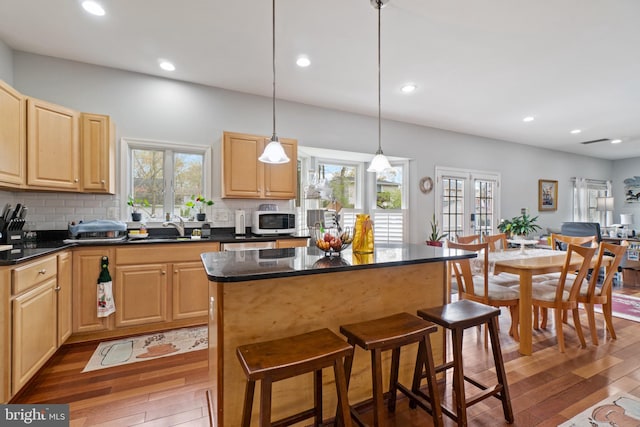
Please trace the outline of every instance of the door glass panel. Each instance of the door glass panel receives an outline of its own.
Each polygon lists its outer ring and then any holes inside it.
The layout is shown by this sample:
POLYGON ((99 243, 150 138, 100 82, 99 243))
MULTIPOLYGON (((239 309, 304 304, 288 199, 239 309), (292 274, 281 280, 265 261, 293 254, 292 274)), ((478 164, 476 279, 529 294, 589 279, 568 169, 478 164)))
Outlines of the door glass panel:
POLYGON ((465 181, 459 178, 443 177, 441 181, 442 183, 442 217, 441 221, 443 233, 448 233, 450 238, 464 233, 464 224, 463 224, 465 204, 465 181))

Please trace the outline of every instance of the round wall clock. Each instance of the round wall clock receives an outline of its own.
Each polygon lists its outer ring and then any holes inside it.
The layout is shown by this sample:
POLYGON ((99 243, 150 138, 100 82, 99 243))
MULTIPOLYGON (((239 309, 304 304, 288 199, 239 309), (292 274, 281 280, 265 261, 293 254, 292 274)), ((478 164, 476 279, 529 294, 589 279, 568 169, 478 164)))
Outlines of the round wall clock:
POLYGON ((433 182, 431 178, 429 177, 424 177, 420 179, 419 184, 420 191, 425 194, 429 193, 432 190, 433 186, 433 182))

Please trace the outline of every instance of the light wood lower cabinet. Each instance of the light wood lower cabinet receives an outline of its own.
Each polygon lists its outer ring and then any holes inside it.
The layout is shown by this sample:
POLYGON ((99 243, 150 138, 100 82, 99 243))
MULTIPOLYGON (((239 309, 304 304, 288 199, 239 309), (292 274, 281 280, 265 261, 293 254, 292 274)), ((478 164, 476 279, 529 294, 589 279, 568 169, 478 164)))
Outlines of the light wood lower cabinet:
POLYGON ((73 250, 73 305, 72 328, 73 334, 78 333, 102 331, 110 329, 112 324, 111 317, 97 318, 97 280, 101 270, 101 261, 103 256, 107 256, 111 263, 109 269, 112 274, 113 272, 114 248, 93 247, 91 248, 78 248, 73 250))
POLYGON ((309 239, 278 239, 276 242, 276 248, 289 248, 302 247, 306 247, 309 245, 308 240, 309 239))
POLYGON ((207 303, 208 299, 208 279, 203 269, 202 262, 185 262, 173 264, 172 273, 173 277, 172 290, 172 319, 186 319, 206 316, 208 307, 207 303))
POLYGON ((63 252, 57 256, 57 278, 58 278, 56 290, 57 294, 57 341, 58 347, 62 345, 70 336, 72 332, 72 257, 71 252, 63 252))
POLYGON ((120 266, 116 267, 114 298, 116 306, 115 319, 116 328, 168 321, 167 310, 167 287, 168 283, 167 276, 168 264, 140 264, 136 265, 120 266))
POLYGON ((178 327, 183 327, 206 323, 208 308, 208 280, 200 259, 200 253, 220 250, 219 242, 186 243, 126 245, 107 247, 91 247, 73 248, 73 333, 69 341, 74 342, 117 337, 124 335, 145 333, 178 327), (97 293, 96 286, 102 256, 109 257, 116 312, 105 318, 97 318, 97 293))
POLYGON ((65 309, 63 300, 59 306, 58 268, 58 259, 57 254, 20 265, 12 269, 11 276, 12 301, 11 306, 12 310, 11 323, 12 336, 11 347, 11 395, 19 391, 56 351, 59 346, 58 332, 59 308, 65 309))
POLYGON ((51 278, 33 289, 17 297, 13 301, 12 385, 12 395, 19 391, 37 371, 57 350, 57 345, 56 279, 51 278))

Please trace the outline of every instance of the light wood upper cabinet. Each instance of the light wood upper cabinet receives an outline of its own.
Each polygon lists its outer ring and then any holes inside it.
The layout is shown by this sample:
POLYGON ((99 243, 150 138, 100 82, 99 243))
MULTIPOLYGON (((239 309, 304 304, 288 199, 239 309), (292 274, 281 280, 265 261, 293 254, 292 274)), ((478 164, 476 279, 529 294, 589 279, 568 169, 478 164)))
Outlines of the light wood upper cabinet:
POLYGON ((222 167, 223 179, 222 198, 279 199, 292 199, 296 197, 297 189, 297 141, 293 139, 281 138, 280 142, 291 161, 285 164, 273 165, 262 163, 258 159, 265 147, 267 138, 262 136, 225 132, 223 138, 223 163, 222 167))
POLYGON ((109 116, 96 114, 82 113, 80 117, 81 129, 82 167, 82 190, 86 192, 115 194, 115 130, 109 116))
POLYGON ((37 189, 63 191, 80 191, 81 187, 80 178, 79 120, 79 112, 51 103, 33 98, 27 98, 27 184, 30 189, 37 189))
POLYGON ((0 187, 19 188, 26 186, 26 98, 6 83, 0 80, 0 147, 2 147, 2 152, 0 156, 0 187))

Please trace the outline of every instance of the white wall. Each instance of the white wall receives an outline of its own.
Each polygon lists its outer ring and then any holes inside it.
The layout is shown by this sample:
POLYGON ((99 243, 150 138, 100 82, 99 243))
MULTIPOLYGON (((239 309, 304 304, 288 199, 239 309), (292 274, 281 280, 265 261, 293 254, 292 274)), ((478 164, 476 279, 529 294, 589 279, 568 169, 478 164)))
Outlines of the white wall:
POLYGON ((0 39, 0 79, 13 86, 13 53, 11 49, 0 39))
MULTIPOLYGON (((218 144, 224 130, 268 135, 272 132, 271 99, 236 92, 21 52, 13 52, 14 86, 23 93, 82 111, 109 114, 116 124, 117 138, 126 137, 185 142, 208 145, 218 144)), ((424 176, 433 176, 436 165, 501 172, 502 176, 502 218, 518 215, 521 207, 527 207, 533 215, 537 215, 538 179, 550 179, 559 181, 559 208, 557 212, 540 213, 540 225, 554 226, 571 219, 571 177, 577 176, 595 179, 609 179, 613 171, 614 162, 547 150, 469 135, 386 120, 383 124, 383 149, 387 155, 411 158, 410 199, 410 235, 413 242, 425 240, 434 203, 434 192, 424 196, 418 189, 418 180, 424 176)), ((369 153, 375 151, 377 144, 377 118, 282 101, 277 101, 278 136, 297 138, 300 145, 369 153)), ((216 206, 234 208, 236 202, 216 201, 216 206)), ((65 196, 60 198, 85 199, 83 195, 65 196)), ((219 178, 215 177, 214 188, 219 188, 219 178)), ((119 203, 107 197, 106 204, 119 203)), ((4 196, 0 192, 0 204, 4 196)))

